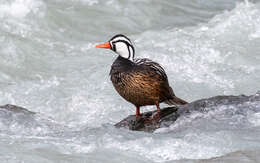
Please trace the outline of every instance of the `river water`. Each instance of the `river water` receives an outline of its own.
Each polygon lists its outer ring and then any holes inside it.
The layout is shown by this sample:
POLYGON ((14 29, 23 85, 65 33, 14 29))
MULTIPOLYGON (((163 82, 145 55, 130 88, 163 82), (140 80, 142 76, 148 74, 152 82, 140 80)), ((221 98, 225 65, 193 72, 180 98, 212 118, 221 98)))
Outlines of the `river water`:
MULTIPOLYGON (((115 91, 109 79, 110 66, 117 56, 113 51, 93 48, 98 43, 105 42, 115 35, 121 33, 127 35, 134 43, 137 57, 146 57, 158 62, 164 67, 176 95, 188 101, 220 95, 255 94, 260 88, 260 1, 222 0, 136 0, 129 1, 108 0, 0 0, 0 105, 11 104, 22 106, 38 114, 34 115, 16 114, 5 112, 0 112, 0 163, 7 163, 39 163, 78 162, 97 163, 105 162, 109 163, 136 162, 212 162, 216 161, 234 162, 234 160, 258 162, 260 150, 260 109, 259 104, 250 104, 245 109, 255 108, 244 114, 225 114, 233 107, 226 108, 220 107, 212 113, 204 115, 198 113, 182 118, 168 128, 151 133, 136 132, 113 128, 114 124, 129 115, 135 113, 135 107, 123 100, 115 91)), ((142 111, 153 110, 155 107, 143 107, 142 111)))

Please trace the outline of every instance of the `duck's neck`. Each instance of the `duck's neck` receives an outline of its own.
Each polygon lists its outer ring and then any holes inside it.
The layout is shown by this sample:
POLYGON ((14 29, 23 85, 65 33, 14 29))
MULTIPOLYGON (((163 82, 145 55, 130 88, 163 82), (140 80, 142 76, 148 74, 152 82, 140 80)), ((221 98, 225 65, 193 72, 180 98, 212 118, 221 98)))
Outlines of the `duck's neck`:
POLYGON ((119 55, 115 61, 117 61, 122 62, 127 64, 128 62, 128 64, 133 63, 133 61, 129 59, 123 57, 119 55))
POLYGON ((134 66, 134 62, 131 61, 127 59, 120 56, 119 55, 112 65, 112 69, 114 69, 118 71, 127 71, 132 70, 130 69, 134 66))

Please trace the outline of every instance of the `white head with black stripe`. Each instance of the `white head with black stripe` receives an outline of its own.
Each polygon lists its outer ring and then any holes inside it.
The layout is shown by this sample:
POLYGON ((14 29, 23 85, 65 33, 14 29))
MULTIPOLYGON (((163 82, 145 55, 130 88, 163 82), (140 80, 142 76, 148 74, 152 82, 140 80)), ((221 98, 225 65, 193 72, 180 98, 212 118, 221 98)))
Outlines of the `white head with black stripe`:
POLYGON ((125 36, 121 34, 118 34, 113 37, 107 42, 103 44, 96 45, 96 48, 107 48, 112 50, 118 54, 122 57, 127 59, 133 61, 135 53, 134 47, 133 46, 130 40, 130 39, 125 36))

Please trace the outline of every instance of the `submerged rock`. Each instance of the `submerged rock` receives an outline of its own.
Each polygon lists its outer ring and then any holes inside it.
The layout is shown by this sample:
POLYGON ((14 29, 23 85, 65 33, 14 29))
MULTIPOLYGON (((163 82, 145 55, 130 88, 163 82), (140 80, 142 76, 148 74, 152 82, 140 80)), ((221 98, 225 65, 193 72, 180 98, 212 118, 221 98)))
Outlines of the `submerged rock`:
POLYGON ((170 107, 161 109, 161 116, 160 120, 151 120, 154 118, 152 118, 156 113, 156 111, 152 111, 146 112, 142 114, 142 117, 138 118, 137 119, 135 115, 131 115, 127 117, 115 125, 116 127, 121 128, 126 128, 130 130, 152 132, 156 129, 169 126, 175 122, 178 118, 178 117, 183 116, 187 114, 189 114, 194 111, 204 113, 208 112, 219 107, 232 105, 233 106, 237 107, 241 107, 241 109, 247 109, 246 107, 252 103, 252 105, 258 105, 256 106, 260 108, 260 91, 258 91, 255 95, 247 96, 243 95, 235 96, 217 96, 205 99, 198 100, 185 105, 180 106, 176 107, 170 107))
POLYGON ((22 107, 14 105, 9 104, 5 104, 7 105, 0 106, 0 110, 7 110, 11 112, 18 113, 31 114, 35 114, 35 112, 30 111, 22 107))
POLYGON ((226 154, 226 155, 213 158, 206 159, 190 160, 177 160, 173 162, 177 163, 235 163, 258 163, 257 159, 258 160, 260 160, 260 150, 256 149, 257 150, 248 150, 238 151, 226 154))

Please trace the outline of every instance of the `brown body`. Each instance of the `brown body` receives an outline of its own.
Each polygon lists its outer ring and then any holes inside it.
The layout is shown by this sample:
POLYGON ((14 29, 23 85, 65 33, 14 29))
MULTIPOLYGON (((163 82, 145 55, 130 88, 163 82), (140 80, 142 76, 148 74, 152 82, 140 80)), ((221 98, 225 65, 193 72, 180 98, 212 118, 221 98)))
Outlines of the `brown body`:
POLYGON ((156 105, 161 102, 165 102, 169 104, 185 104, 186 102, 180 99, 175 96, 171 87, 169 86, 167 77, 164 71, 160 66, 160 65, 147 59, 144 59, 138 63, 130 61, 121 57, 118 57, 111 67, 111 71, 110 73, 112 82, 115 88, 120 95, 125 99, 133 104, 137 107, 148 105, 156 105), (151 64, 156 65, 151 67, 151 64), (175 98, 175 103, 173 102, 175 98))

